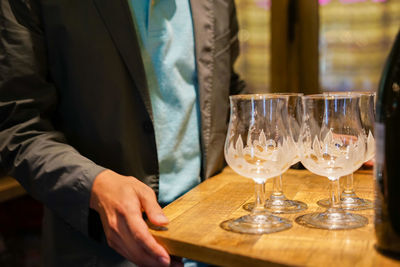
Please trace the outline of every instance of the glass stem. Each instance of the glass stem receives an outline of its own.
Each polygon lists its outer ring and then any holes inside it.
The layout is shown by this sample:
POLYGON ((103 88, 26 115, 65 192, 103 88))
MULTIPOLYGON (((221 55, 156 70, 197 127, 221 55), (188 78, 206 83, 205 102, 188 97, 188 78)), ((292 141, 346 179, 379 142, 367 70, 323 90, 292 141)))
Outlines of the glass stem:
POLYGON ((330 179, 331 188, 330 189, 330 206, 327 211, 329 213, 341 212, 343 211, 341 207, 340 198, 340 189, 339 178, 335 178, 337 179, 330 179))
POLYGON ((275 196, 279 196, 283 194, 282 189, 282 175, 278 176, 273 178, 273 193, 271 193, 275 196))
POLYGON ((258 183, 256 183, 255 188, 255 205, 252 211, 252 214, 255 214, 259 213, 267 211, 266 210, 264 206, 265 204, 265 180, 264 182, 258 183))
POLYGON ((341 195, 342 200, 343 198, 356 197, 354 190, 354 180, 353 173, 348 175, 347 175, 345 180, 344 189, 341 195))
POLYGON ((272 201, 277 200, 285 200, 286 198, 283 193, 282 184, 282 175, 278 176, 273 178, 273 190, 271 195, 270 198, 272 201))

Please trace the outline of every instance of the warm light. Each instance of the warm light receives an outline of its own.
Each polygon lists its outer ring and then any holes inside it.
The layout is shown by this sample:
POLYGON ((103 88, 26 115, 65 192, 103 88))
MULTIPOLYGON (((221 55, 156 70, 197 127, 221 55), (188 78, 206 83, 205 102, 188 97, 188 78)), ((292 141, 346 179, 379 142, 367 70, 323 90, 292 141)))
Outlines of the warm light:
MULTIPOLYGON (((365 2, 369 0, 367 0, 340 0, 341 3, 348 4, 352 3, 365 2)), ((319 0, 319 4, 321 5, 325 5, 331 2, 331 0, 319 0)), ((370 0, 373 2, 387 2, 387 0, 370 0)))

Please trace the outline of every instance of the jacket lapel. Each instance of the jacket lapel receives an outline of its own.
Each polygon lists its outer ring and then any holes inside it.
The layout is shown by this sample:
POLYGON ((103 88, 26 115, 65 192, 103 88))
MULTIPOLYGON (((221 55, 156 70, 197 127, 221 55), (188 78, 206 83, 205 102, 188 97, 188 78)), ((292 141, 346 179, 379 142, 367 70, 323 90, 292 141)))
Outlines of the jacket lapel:
POLYGON ((126 0, 93 0, 103 21, 107 28, 119 52, 141 95, 147 111, 152 119, 152 111, 144 67, 142 58, 140 52, 140 48, 137 35, 135 30, 130 11, 129 5, 126 0))
POLYGON ((190 0, 193 19, 196 51, 197 72, 199 89, 199 98, 201 117, 202 133, 201 135, 203 155, 203 175, 207 175, 207 160, 208 152, 211 136, 211 121, 212 100, 213 80, 214 58, 213 54, 215 49, 214 36, 215 32, 213 8, 214 0, 190 0))

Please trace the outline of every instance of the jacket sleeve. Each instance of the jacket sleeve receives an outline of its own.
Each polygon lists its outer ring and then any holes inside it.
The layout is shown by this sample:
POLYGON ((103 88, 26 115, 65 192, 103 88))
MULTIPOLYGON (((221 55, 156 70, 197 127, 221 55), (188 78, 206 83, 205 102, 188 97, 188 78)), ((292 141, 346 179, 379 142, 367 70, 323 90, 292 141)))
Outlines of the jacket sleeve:
POLYGON ((104 169, 81 155, 72 147, 67 144, 63 134, 54 130, 51 122, 55 114, 57 102, 57 91, 54 85, 49 81, 46 61, 46 54, 44 37, 40 22, 40 15, 39 8, 33 0, 0 0, 0 151, 1 174, 8 174, 16 178, 25 189, 35 198, 39 200, 74 228, 88 235, 88 218, 91 187, 95 177, 104 169))
POLYGON ((231 22, 230 21, 231 29, 231 40, 232 44, 231 55, 231 59, 232 64, 231 66, 231 70, 232 76, 231 74, 230 91, 230 95, 245 93, 245 83, 240 77, 234 70, 234 64, 236 61, 239 55, 239 49, 240 51, 238 36, 239 27, 238 25, 235 1, 233 1, 233 6, 231 16, 230 18, 231 22))

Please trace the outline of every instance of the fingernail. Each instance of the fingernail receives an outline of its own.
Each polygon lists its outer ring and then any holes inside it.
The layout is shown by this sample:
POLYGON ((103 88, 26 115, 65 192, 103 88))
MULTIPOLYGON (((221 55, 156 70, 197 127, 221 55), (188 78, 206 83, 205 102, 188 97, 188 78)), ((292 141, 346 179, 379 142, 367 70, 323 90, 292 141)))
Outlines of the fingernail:
POLYGON ((169 266, 170 262, 171 261, 167 258, 163 257, 159 257, 159 261, 164 265, 167 266, 169 266))
POLYGON ((157 220, 167 223, 169 222, 168 218, 164 215, 162 214, 158 214, 157 216, 157 220))

